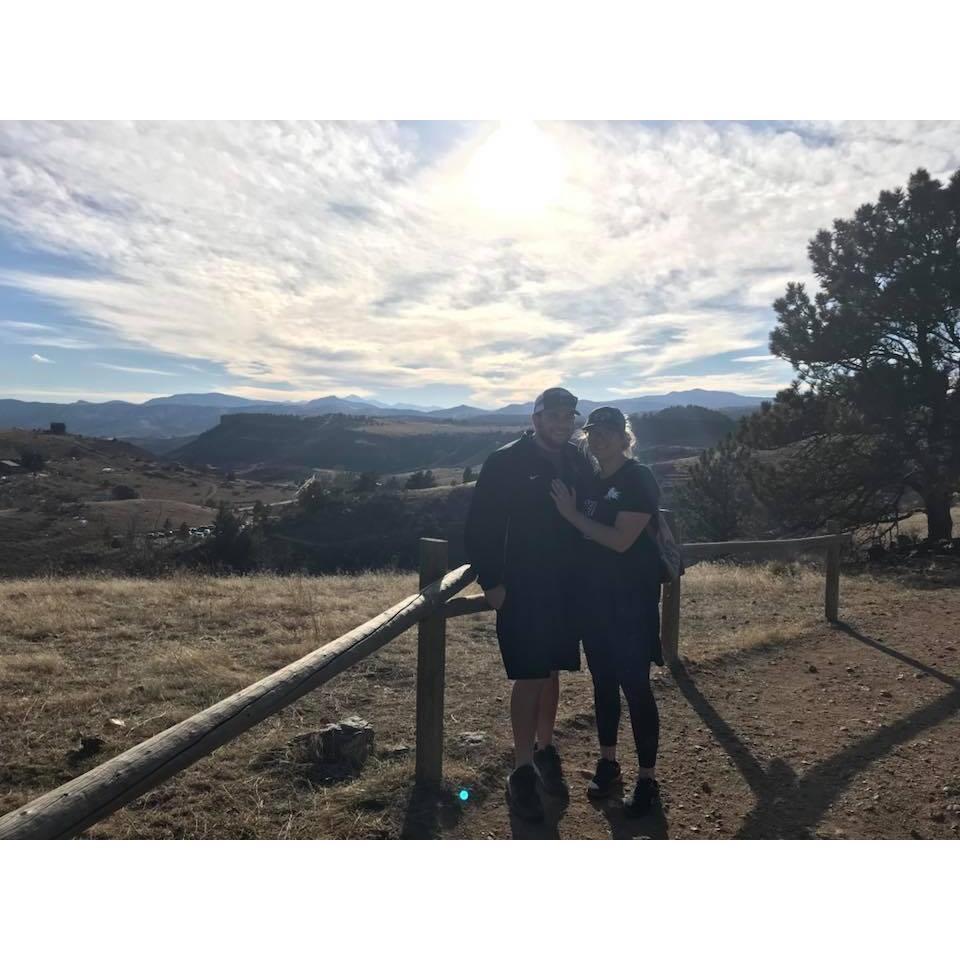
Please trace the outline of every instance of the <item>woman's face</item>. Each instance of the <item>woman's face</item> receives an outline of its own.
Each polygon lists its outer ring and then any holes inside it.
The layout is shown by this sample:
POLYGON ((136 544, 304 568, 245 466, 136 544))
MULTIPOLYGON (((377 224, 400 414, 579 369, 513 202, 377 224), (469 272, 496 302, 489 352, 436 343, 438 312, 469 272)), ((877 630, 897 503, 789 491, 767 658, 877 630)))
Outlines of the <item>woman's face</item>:
POLYGON ((619 433, 602 426, 593 426, 587 431, 588 445, 591 454, 599 460, 607 460, 623 450, 623 438, 619 433))

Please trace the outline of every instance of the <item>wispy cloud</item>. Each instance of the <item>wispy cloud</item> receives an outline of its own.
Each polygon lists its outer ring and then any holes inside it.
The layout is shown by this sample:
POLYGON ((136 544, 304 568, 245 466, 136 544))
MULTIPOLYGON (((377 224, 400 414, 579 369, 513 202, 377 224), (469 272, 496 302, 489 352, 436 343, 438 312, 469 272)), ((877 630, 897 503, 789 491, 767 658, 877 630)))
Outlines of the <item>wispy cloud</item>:
POLYGON ((96 366, 116 371, 135 374, 170 376, 177 376, 178 374, 166 371, 150 368, 120 365, 104 362, 97 362, 96 366))
POLYGON ((92 341, 70 336, 62 336, 55 333, 51 335, 45 333, 18 334, 5 338, 12 343, 31 346, 50 347, 68 350, 89 350, 96 349, 99 345, 92 341))
MULTIPOLYGON (((590 377, 599 393, 627 394, 632 386, 684 381, 689 363, 704 362, 723 388, 770 391, 790 380, 785 365, 749 370, 723 356, 762 348, 774 319, 769 305, 791 279, 808 279, 807 243, 815 231, 904 180, 920 164, 938 176, 960 166, 960 121, 773 125, 548 124, 514 135, 470 124, 439 154, 410 127, 393 124, 0 124, 0 224, 37 248, 83 260, 90 269, 70 276, 9 271, 0 282, 66 308, 85 321, 83 336, 37 330, 30 344, 78 349, 120 344, 218 365, 235 392, 272 391, 290 383, 289 396, 455 386, 475 403, 528 399, 547 383, 590 377)), ((171 375, 169 371, 128 368, 127 372, 171 375)))
POLYGON ((56 362, 37 353, 33 353, 31 357, 33 361, 44 364, 52 364, 56 362))
POLYGON ((742 376, 736 372, 725 374, 712 374, 658 377, 636 382, 625 387, 623 391, 610 391, 624 396, 635 396, 687 390, 699 388, 708 390, 727 391, 756 396, 772 396, 781 386, 788 382, 790 378, 775 380, 763 377, 742 376))
POLYGON ((33 322, 10 320, 0 320, 0 328, 6 328, 17 331, 27 330, 38 331, 47 331, 53 329, 48 326, 43 324, 33 322))

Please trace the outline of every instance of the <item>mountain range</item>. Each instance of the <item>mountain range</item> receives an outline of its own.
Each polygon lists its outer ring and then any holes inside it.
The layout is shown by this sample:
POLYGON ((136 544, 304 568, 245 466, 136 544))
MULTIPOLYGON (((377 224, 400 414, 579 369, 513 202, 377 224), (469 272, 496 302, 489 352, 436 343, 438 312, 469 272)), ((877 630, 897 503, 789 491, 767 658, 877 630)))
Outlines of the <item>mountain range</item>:
MULTIPOLYGON (((424 419, 514 425, 527 421, 532 413, 533 403, 511 404, 492 411, 463 404, 447 408, 427 408, 411 404, 388 405, 354 396, 328 396, 298 403, 261 401, 223 393, 175 394, 154 398, 138 404, 121 401, 94 403, 80 400, 69 404, 0 399, 0 428, 46 429, 51 422, 64 422, 69 433, 140 440, 158 440, 193 437, 218 425, 221 415, 239 413, 270 413, 304 417, 335 413, 382 418, 424 419)), ((651 412, 674 406, 696 405, 710 409, 742 412, 758 406, 765 398, 743 396, 729 392, 694 389, 653 396, 644 396, 603 401, 579 400, 578 409, 583 416, 599 406, 613 405, 628 413, 651 412)))

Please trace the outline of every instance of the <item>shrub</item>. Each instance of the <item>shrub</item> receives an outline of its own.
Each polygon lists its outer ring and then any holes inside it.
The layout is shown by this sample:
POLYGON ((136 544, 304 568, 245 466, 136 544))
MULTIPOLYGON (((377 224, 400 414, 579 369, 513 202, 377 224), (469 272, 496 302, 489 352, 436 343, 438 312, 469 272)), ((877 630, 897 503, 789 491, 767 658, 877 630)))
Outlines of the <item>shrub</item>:
POLYGON ((432 488, 437 485, 431 469, 424 471, 416 471, 409 476, 404 486, 405 490, 412 490, 432 488))
POLYGON ((698 461, 691 469, 688 482, 676 490, 673 500, 682 520, 684 539, 693 540, 724 541, 738 539, 756 532, 759 507, 753 495, 746 473, 747 451, 728 438, 715 447, 702 452, 698 461))
POLYGON ((364 493, 375 492, 380 482, 379 476, 376 472, 368 471, 360 474, 353 485, 353 492, 364 493))
POLYGON ((241 519, 234 514, 225 503, 221 502, 214 522, 211 546, 211 558, 216 564, 239 571, 246 571, 252 567, 254 556, 254 543, 249 531, 244 527, 241 519))
POLYGON ((327 500, 327 493, 319 477, 314 475, 304 482, 297 491, 296 498, 301 508, 306 512, 312 512, 318 509, 327 500))

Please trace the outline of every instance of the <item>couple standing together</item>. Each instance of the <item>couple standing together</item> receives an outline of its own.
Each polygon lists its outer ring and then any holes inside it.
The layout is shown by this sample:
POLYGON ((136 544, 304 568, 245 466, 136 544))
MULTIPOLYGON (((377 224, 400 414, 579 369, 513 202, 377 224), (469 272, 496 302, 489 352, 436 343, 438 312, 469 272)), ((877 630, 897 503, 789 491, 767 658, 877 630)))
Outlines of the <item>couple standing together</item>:
POLYGON ((623 413, 612 406, 592 410, 584 426, 586 449, 573 442, 578 399, 560 387, 546 390, 535 401, 532 430, 488 456, 477 482, 465 531, 466 552, 491 607, 497 611, 497 637, 507 677, 513 681, 510 709, 517 763, 506 784, 510 808, 521 820, 542 820, 544 807, 537 788, 564 799, 569 793, 553 734, 559 698, 559 670, 579 670, 581 640, 592 676, 600 756, 587 792, 593 799, 609 795, 622 781, 616 753, 622 690, 627 700, 639 767, 637 783, 623 805, 626 816, 647 815, 659 794, 654 776, 660 721, 649 678, 650 663, 662 664, 659 635, 661 556, 656 540, 660 491, 652 472, 632 458, 633 437, 623 413))

